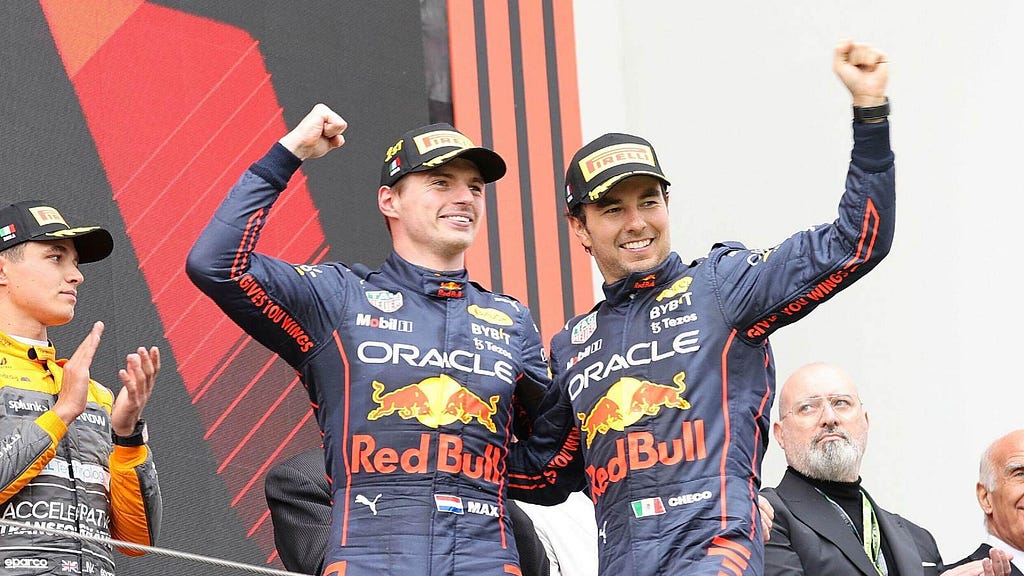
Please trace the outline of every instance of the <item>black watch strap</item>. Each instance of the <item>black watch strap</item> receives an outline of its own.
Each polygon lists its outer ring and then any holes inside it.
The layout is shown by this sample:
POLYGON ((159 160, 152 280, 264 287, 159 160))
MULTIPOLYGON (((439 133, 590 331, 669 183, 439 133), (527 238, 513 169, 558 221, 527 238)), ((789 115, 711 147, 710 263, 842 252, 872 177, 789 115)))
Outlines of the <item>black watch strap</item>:
POLYGON ((133 430, 131 435, 127 436, 119 436, 112 431, 111 434, 113 444, 120 446, 135 447, 145 445, 148 441, 148 429, 144 420, 139 420, 133 430))
POLYGON ((853 116, 854 122, 861 123, 873 120, 878 120, 886 118, 890 112, 890 104, 887 96, 884 103, 877 106, 863 107, 853 106, 853 116))

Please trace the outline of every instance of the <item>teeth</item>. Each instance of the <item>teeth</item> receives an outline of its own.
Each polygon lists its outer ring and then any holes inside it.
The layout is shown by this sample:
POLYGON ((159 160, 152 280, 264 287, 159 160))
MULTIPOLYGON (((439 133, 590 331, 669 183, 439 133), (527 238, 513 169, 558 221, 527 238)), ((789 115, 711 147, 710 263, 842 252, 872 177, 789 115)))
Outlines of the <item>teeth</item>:
POLYGON ((651 244, 652 240, 648 238, 647 240, 628 242, 622 245, 625 249, 639 249, 647 246, 651 244))
POLYGON ((446 218, 454 220, 461 222, 468 223, 471 221, 468 217, 462 216, 446 216, 446 218))

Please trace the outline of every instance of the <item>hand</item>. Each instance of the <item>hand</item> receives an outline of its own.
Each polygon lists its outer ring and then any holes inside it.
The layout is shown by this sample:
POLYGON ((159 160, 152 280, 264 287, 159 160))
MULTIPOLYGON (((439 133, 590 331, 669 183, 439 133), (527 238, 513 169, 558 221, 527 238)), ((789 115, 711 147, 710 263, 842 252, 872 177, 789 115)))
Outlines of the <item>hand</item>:
POLYGON ((103 322, 96 322, 88 334, 68 361, 64 364, 61 385, 57 400, 52 409, 68 427, 77 417, 83 413, 87 405, 91 363, 100 342, 104 326, 103 322))
POLYGON ((770 534, 773 523, 774 515, 774 508, 766 498, 758 494, 758 507, 761 513, 760 515, 763 533, 763 541, 768 542, 770 538, 770 534))
POLYGON ((834 47, 833 68, 853 97, 853 106, 876 106, 884 103, 889 69, 887 55, 869 45, 846 40, 834 47))
POLYGON ((322 103, 318 103, 299 123, 294 129, 279 140, 282 145, 302 160, 321 157, 331 150, 344 145, 344 138, 341 134, 347 127, 347 122, 331 109, 322 103))
POLYGON ((1009 576, 1011 573, 1011 566, 1010 561, 1013 555, 1003 551, 992 548, 987 559, 974 561, 943 572, 941 576, 1009 576))
POLYGON ((120 436, 130 436, 136 424, 141 417, 143 410, 151 395, 160 367, 160 354, 157 347, 152 347, 148 350, 140 346, 135 353, 126 356, 126 368, 120 370, 118 374, 122 387, 115 400, 111 414, 111 425, 114 433, 120 436))

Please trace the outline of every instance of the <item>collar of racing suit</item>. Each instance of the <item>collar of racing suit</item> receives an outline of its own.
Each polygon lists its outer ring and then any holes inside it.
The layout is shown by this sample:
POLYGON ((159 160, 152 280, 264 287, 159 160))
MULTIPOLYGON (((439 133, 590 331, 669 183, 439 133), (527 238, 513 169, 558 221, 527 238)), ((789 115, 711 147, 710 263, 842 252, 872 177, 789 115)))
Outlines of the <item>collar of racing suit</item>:
POLYGON ((410 263, 393 252, 391 252, 378 272, 405 288, 438 298, 461 298, 466 287, 469 282, 467 269, 463 269, 452 271, 436 271, 410 263))
POLYGON ((44 365, 48 361, 54 361, 56 357, 55 347, 51 346, 45 347, 28 345, 17 340, 0 331, 0 355, 11 356, 35 362, 44 365))
POLYGON ((671 282, 676 281, 686 267, 675 252, 671 252, 667 258, 659 265, 646 271, 635 272, 620 280, 610 285, 606 284, 602 286, 608 304, 614 306, 629 303, 637 293, 663 288, 671 282))

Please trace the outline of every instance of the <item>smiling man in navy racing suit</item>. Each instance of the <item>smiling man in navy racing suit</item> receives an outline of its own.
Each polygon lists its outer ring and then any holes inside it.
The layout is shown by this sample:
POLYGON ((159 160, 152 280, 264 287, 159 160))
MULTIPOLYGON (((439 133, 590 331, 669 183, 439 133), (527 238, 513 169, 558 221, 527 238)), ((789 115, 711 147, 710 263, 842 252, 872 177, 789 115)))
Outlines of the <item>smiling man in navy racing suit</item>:
MULTIPOLYGON (((587 314, 573 318, 551 342, 551 361, 554 383, 541 421, 579 427, 590 495, 596 505, 601 575, 755 575, 763 572, 763 544, 757 504, 761 463, 768 439, 769 415, 775 388, 775 367, 767 337, 778 328, 796 321, 874 268, 889 251, 894 231, 894 174, 885 95, 888 67, 882 54, 869 46, 845 41, 834 49, 834 69, 852 95, 855 115, 852 158, 837 221, 795 234, 770 250, 753 250, 733 242, 716 244, 707 256, 687 265, 670 249, 667 179, 649 141, 628 134, 605 134, 578 150, 568 167, 565 192, 570 225, 603 274, 606 299, 587 314)), ((519 474, 518 451, 509 472, 513 482, 531 480, 529 473, 519 474)), ((524 451, 523 462, 555 454, 557 437, 547 453, 524 451)))
POLYGON ((336 263, 297 266, 253 251, 268 212, 303 160, 320 157, 343 144, 344 119, 321 103, 245 173, 228 195, 192 249, 186 266, 191 279, 246 331, 296 369, 308 391, 323 438, 327 469, 333 488, 332 532, 324 563, 324 574, 354 576, 370 574, 495 575, 521 573, 507 509, 506 457, 515 423, 519 431, 518 407, 542 396, 549 383, 542 342, 528 310, 513 298, 489 292, 469 281, 463 260, 484 215, 484 186, 502 177, 506 164, 496 152, 477 146, 447 123, 430 125, 408 131, 386 152, 377 200, 392 236, 393 251, 379 270, 336 263))

